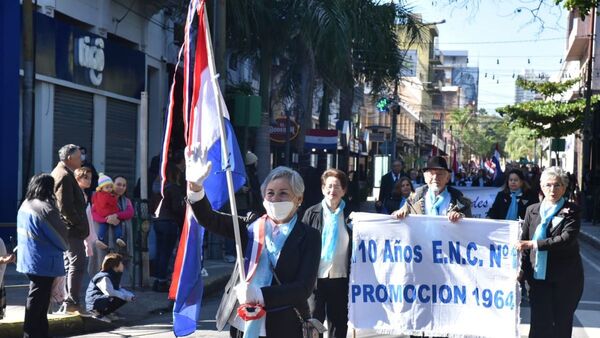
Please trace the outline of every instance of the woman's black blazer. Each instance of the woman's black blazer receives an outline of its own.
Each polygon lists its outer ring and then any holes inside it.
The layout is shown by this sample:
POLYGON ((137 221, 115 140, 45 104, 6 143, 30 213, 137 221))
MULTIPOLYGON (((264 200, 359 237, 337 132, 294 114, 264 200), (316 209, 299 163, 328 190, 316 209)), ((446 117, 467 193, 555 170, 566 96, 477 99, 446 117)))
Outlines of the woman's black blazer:
MULTIPOLYGON (((512 200, 510 193, 503 190, 503 191, 498 192, 492 206, 488 212, 487 217, 493 219, 503 220, 505 219, 512 200)), ((530 190, 525 192, 517 199, 518 203, 518 215, 519 219, 524 219, 526 210, 529 206, 539 202, 538 196, 530 190)))
MULTIPOLYGON (((546 276, 546 281, 551 281, 566 277, 571 278, 583 278, 582 264, 579 250, 578 237, 580 230, 580 222, 579 207, 572 203, 566 201, 564 205, 555 215, 548 226, 547 238, 542 240, 537 241, 538 250, 548 252, 546 276)), ((541 221, 539 213, 541 202, 528 207, 522 226, 521 240, 531 240, 535 232, 541 221)), ((528 280, 533 280, 533 269, 530 258, 530 250, 524 250, 522 254, 522 263, 523 277, 528 280)))
MULTIPOLYGON (((266 332, 268 337, 302 338, 301 323, 292 307, 296 308, 308 319, 309 311, 307 300, 313 291, 316 280, 320 260, 321 240, 318 231, 298 221, 289 235, 282 249, 274 271, 283 285, 278 285, 274 277, 271 286, 261 288, 263 295, 267 312, 266 321, 266 332)), ((233 220, 231 215, 218 212, 213 210, 207 198, 205 197, 191 205, 195 217, 199 223, 211 232, 230 238, 234 238, 233 220)), ((239 217, 239 222, 241 242, 245 254, 248 242, 247 226, 254 220, 239 217)))

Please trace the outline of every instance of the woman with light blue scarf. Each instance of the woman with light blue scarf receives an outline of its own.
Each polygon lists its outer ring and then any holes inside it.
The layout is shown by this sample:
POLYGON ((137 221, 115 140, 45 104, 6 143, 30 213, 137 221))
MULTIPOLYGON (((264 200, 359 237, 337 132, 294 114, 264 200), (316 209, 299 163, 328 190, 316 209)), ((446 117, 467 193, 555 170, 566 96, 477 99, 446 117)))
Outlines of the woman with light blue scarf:
POLYGON ((579 251, 578 237, 580 230, 579 207, 563 198, 568 185, 568 176, 560 167, 550 167, 542 173, 540 183, 544 198, 541 203, 534 204, 527 209, 523 223, 521 241, 515 246, 522 254, 522 264, 519 279, 527 281, 529 285, 529 294, 531 309, 531 322, 529 337, 549 337, 564 338, 571 337, 574 313, 582 296, 584 280, 582 263, 579 251))
POLYGON ((343 198, 346 193, 348 185, 348 180, 345 173, 336 169, 328 169, 321 175, 321 189, 324 197, 322 201, 306 210, 302 221, 321 232, 321 254, 316 287, 309 302, 312 316, 322 322, 327 318, 328 324, 328 336, 332 338, 345 338, 347 333, 348 309, 348 280, 350 269, 350 258, 352 250, 352 236, 351 229, 346 219, 349 213, 343 198))
POLYGON ((507 173, 505 182, 501 191, 498 192, 492 206, 488 212, 487 217, 492 219, 507 220, 515 220, 524 219, 526 208, 540 201, 536 193, 532 191, 522 171, 518 169, 512 169, 507 173))
MULTIPOLYGON (((302 338, 302 327, 296 309, 304 319, 309 318, 308 300, 315 284, 321 251, 321 239, 318 231, 299 221, 296 212, 303 200, 304 190, 304 181, 297 172, 287 167, 277 167, 270 172, 261 187, 266 214, 259 218, 249 217, 239 219, 240 234, 247 280, 239 282, 239 273, 234 272, 228 286, 236 286, 232 289, 226 288, 222 305, 217 314, 217 328, 222 329, 226 323, 230 324, 230 336, 243 338, 272 337, 302 338), (254 320, 244 320, 245 312, 234 314, 238 304, 257 304, 266 310, 266 315, 254 320)), ((204 193, 202 184, 205 176, 201 175, 199 179, 188 183, 188 201, 198 222, 211 232, 233 239, 234 233, 232 216, 214 211, 204 193)), ((211 170, 204 170, 207 174, 211 170)))

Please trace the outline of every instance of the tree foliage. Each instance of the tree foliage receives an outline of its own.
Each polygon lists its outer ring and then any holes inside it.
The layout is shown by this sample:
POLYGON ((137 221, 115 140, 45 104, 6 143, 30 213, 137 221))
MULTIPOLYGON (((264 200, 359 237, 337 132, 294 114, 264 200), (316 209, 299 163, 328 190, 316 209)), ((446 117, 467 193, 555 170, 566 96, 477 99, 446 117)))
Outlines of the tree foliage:
POLYGON ((530 159, 534 158, 535 146, 535 134, 529 129, 521 127, 517 127, 512 129, 511 129, 507 136, 507 138, 504 149, 506 153, 508 158, 512 160, 518 160, 522 158, 526 158, 530 159))
POLYGON ((499 117, 487 114, 484 109, 478 112, 474 112, 467 108, 453 110, 450 114, 450 124, 454 137, 457 137, 462 143, 471 153, 481 157, 489 157, 497 142, 502 147, 506 140, 509 130, 506 121, 499 117))
POLYGON ((590 13, 592 9, 598 7, 600 1, 596 0, 555 0, 555 4, 559 6, 562 2, 562 5, 566 8, 570 10, 577 10, 583 20, 589 13, 590 13))
MULTIPOLYGON (((574 84, 579 80, 572 80, 561 83, 549 81, 538 83, 520 78, 517 81, 517 85, 541 94, 545 100, 529 101, 503 107, 497 109, 497 112, 506 117, 517 126, 523 127, 533 131, 532 137, 544 137, 559 138, 573 133, 581 129, 584 117, 585 107, 585 99, 581 98, 566 102, 558 100, 546 100, 550 97, 564 93, 574 84)), ((592 96, 592 104, 598 103, 598 96, 592 96)))

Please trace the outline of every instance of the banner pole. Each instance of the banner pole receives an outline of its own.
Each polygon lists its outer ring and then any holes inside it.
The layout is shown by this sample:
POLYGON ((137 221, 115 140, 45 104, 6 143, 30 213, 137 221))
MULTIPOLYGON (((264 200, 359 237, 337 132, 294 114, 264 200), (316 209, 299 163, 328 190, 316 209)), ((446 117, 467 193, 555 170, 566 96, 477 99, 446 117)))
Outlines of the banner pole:
MULTIPOLYGON (((233 181, 232 170, 230 161, 229 150, 226 143, 227 138, 224 121, 220 89, 217 80, 210 30, 207 17, 206 10, 203 10, 203 17, 206 35, 206 42, 209 72, 211 76, 211 81, 215 95, 216 104, 218 112, 219 129, 221 140, 221 148, 222 156, 227 159, 228 163, 225 169, 230 206, 233 221, 236 250, 236 257, 239 268, 240 281, 245 281, 244 260, 243 258, 238 216, 233 181)), ((207 6, 203 0, 203 6, 207 6)))

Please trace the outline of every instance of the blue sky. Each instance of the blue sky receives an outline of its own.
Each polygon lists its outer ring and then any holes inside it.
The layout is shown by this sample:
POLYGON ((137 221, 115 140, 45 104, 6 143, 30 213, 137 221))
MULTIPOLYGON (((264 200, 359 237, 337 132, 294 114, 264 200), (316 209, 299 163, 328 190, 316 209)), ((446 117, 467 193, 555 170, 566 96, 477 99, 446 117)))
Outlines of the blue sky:
POLYGON ((446 23, 438 25, 439 35, 439 49, 444 50, 469 50, 469 66, 480 66, 479 91, 479 107, 491 111, 498 107, 514 103, 515 88, 513 74, 517 75, 525 69, 533 69, 538 73, 544 72, 550 75, 559 71, 561 66, 560 62, 564 57, 566 45, 566 31, 568 12, 561 7, 550 5, 554 1, 545 1, 550 4, 542 6, 538 14, 543 23, 533 21, 533 16, 526 6, 530 7, 538 1, 518 0, 484 0, 456 1, 460 3, 470 3, 467 8, 460 5, 448 5, 449 0, 423 0, 408 2, 415 13, 421 13, 425 22, 434 22, 445 19, 446 23), (521 12, 516 10, 522 6, 521 12))

